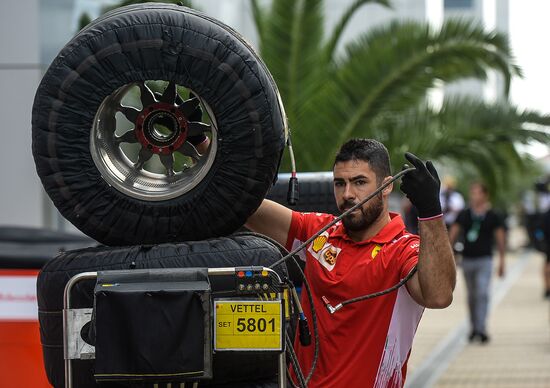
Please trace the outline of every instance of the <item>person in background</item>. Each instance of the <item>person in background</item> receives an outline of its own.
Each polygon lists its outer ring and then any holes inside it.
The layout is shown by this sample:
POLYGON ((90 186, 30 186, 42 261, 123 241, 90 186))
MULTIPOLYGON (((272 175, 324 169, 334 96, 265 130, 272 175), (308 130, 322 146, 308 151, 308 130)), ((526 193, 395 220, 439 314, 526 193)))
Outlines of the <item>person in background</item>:
POLYGON ((439 199, 441 203, 441 210, 443 211, 443 215, 445 219, 445 224, 449 230, 451 225, 455 222, 456 218, 460 212, 465 207, 464 199, 460 193, 456 189, 456 181, 455 177, 449 175, 443 178, 443 187, 439 195, 439 199))
POLYGON ((542 252, 545 257, 544 263, 542 269, 542 274, 544 282, 544 299, 550 299, 550 175, 538 181, 535 185, 535 192, 533 193, 535 197, 535 214, 531 216, 531 233, 533 233, 533 247, 540 252, 542 252))
POLYGON ((505 253, 506 237, 504 219, 491 208, 487 187, 482 182, 475 182, 470 185, 469 194, 469 207, 461 211, 451 227, 449 239, 453 245, 462 233, 464 238, 464 248, 462 254, 462 267, 467 289, 469 315, 472 329, 468 338, 470 342, 479 339, 481 343, 487 343, 489 339, 486 324, 488 312, 490 283, 493 267, 493 247, 496 240, 499 260, 498 267, 499 278, 505 275, 505 253))
POLYGON ((545 253, 546 259, 544 267, 544 281, 545 289, 544 296, 546 299, 550 299, 550 209, 544 214, 543 223, 543 228, 545 247, 545 253))
POLYGON ((464 210, 465 202, 463 197, 456 189, 456 179, 452 176, 445 176, 442 183, 443 188, 440 193, 440 200, 444 217, 444 218, 448 231, 454 222, 460 211, 464 210))

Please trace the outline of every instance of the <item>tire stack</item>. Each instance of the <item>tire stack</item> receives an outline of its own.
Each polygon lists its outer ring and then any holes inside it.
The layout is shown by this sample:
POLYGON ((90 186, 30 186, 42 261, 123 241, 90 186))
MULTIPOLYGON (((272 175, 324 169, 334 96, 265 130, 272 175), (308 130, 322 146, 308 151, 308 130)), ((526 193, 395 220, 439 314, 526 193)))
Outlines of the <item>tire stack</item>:
MULTIPOLYGON (((196 11, 177 5, 150 3, 116 9, 99 18, 83 29, 62 49, 45 74, 37 90, 32 113, 32 149, 38 174, 48 195, 64 217, 103 246, 63 253, 44 267, 38 280, 41 335, 48 378, 55 387, 63 385, 62 352, 60 341, 62 290, 71 276, 80 272, 114 269, 196 266, 221 267, 243 265, 266 265, 280 257, 279 249, 258 237, 225 237, 236 231, 257 208, 273 183, 281 158, 287 132, 285 115, 275 83, 262 61, 240 35, 224 24, 196 11), (188 138, 205 133, 210 140, 209 148, 202 152, 188 138), (139 103, 131 105, 125 96, 139 90, 139 103), (159 161, 157 171, 147 166, 152 159, 159 161), (119 122, 122 114, 128 128, 122 131, 119 122), (198 108, 204 113, 200 122, 195 118, 198 108), (135 148, 135 158, 123 147, 135 148), (188 161, 177 169, 178 160, 188 161), (161 85, 159 90, 153 90, 151 85, 161 85)), ((83 376, 79 387, 94 386, 92 361, 75 362, 75 375, 83 376)), ((89 304, 89 293, 81 292, 79 303, 89 304)), ((221 383, 237 378, 229 373, 221 383)), ((259 361, 250 360, 253 370, 259 361)), ((265 377, 265 369, 258 376, 265 377)))

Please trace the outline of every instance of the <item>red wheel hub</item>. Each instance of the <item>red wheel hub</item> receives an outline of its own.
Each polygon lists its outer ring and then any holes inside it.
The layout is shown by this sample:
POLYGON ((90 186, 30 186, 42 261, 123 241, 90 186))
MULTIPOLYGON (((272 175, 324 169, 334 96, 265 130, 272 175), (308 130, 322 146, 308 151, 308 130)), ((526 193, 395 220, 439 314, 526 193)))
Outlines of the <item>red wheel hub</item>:
POLYGON ((144 108, 137 117, 134 131, 139 142, 144 146, 156 154, 170 154, 182 146, 187 139, 188 131, 188 120, 178 108, 172 104, 161 102, 156 102, 144 108))

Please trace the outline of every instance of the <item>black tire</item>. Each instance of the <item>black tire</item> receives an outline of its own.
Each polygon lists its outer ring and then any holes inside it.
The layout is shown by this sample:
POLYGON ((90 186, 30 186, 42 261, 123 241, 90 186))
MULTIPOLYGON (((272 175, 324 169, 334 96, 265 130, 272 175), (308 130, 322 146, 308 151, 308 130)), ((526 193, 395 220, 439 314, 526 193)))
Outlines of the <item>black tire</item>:
POLYGON ((308 212, 316 212, 339 215, 340 213, 335 202, 332 172, 311 172, 298 174, 299 182, 299 198, 297 204, 293 206, 288 206, 287 199, 288 185, 290 174, 280 174, 276 183, 269 191, 267 198, 290 208, 295 211, 308 212))
POLYGON ((62 49, 45 74, 37 91, 33 107, 32 124, 33 153, 38 173, 47 192, 62 215, 83 232, 105 245, 128 245, 197 240, 230 234, 241 226, 261 202, 274 179, 285 142, 286 125, 282 105, 273 79, 259 58, 237 33, 221 23, 195 11, 180 6, 164 4, 146 4, 117 9, 103 16, 85 28, 62 49), (162 199, 149 198, 147 193, 137 198, 116 188, 101 172, 91 153, 92 130, 96 124, 95 118, 102 103, 126 86, 136 84, 145 85, 145 80, 165 80, 188 88, 210 107, 217 123, 217 149, 206 174, 190 189, 172 198, 162 199))
MULTIPOLYGON (((51 384, 55 387, 64 387, 64 380, 62 316, 64 288, 71 277, 81 272, 124 269, 204 267, 229 267, 254 265, 267 267, 282 257, 280 250, 265 239, 251 236, 234 236, 187 243, 146 246, 120 247, 97 247, 64 252, 44 266, 37 279, 37 292, 41 342, 43 347, 45 370, 51 384)), ((199 386, 208 385, 222 385, 228 383, 243 387, 250 386, 242 381, 271 379, 277 372, 277 354, 253 354, 245 352, 217 352, 213 358, 214 380, 201 382, 199 386)), ((98 386, 93 377, 94 361, 76 359, 73 363, 75 387, 88 388, 98 386)), ((89 308, 93 306, 93 292, 95 281, 87 280, 79 283, 74 287, 71 295, 73 308, 89 308)), ((227 290, 232 284, 220 277, 214 277, 211 281, 212 292, 227 290)), ((285 264, 274 268, 282 278, 288 276, 285 264)), ((119 387, 119 383, 101 383, 102 387, 119 387)))
POLYGON ((40 269, 46 263, 54 258, 61 252, 68 250, 92 246, 96 244, 93 240, 86 236, 80 234, 78 235, 40 228, 20 227, 4 227, 0 226, 0 269, 40 269))

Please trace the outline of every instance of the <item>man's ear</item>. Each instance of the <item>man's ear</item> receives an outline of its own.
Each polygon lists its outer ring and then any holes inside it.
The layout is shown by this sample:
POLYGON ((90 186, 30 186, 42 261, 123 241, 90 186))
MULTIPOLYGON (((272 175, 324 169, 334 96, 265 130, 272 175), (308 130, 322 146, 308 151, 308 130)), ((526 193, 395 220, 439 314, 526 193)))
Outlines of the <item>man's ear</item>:
MULTIPOLYGON (((393 188, 393 183, 392 183, 386 187, 382 192, 383 195, 386 196, 390 194, 392 192, 393 188)), ((393 177, 391 176, 387 176, 389 177, 385 177, 382 183, 382 185, 386 183, 392 179, 393 177)))

